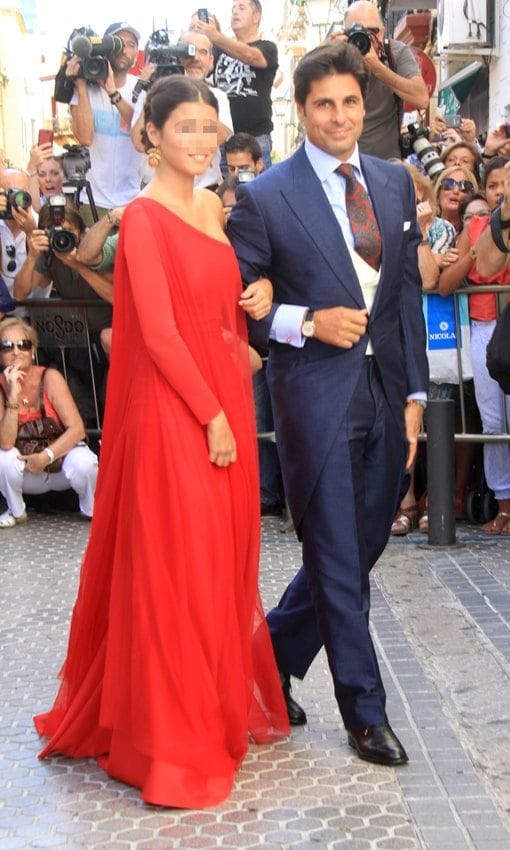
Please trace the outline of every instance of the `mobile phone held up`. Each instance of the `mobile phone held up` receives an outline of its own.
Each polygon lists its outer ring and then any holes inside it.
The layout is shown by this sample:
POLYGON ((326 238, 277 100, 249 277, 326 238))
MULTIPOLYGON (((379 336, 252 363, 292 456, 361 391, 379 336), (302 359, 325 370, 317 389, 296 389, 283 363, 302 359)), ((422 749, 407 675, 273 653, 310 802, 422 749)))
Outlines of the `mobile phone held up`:
POLYGON ((445 115, 444 120, 447 128, 452 128, 456 129, 460 128, 462 120, 462 116, 458 115, 445 115))
POLYGON ((52 144, 53 142, 54 134, 52 130, 44 129, 40 129, 38 133, 38 141, 37 143, 39 147, 46 144, 52 144))
POLYGON ((209 23, 209 17, 207 8, 199 8, 197 12, 198 19, 203 22, 208 23, 209 23))

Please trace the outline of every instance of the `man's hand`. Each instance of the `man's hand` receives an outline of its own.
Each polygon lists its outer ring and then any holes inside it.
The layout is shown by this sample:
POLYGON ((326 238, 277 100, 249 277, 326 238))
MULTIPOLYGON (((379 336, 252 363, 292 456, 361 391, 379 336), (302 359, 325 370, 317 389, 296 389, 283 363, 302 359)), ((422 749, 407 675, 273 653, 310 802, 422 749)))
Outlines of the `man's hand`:
POLYGON ((27 168, 29 174, 37 170, 37 169, 44 161, 53 157, 53 144, 49 142, 42 145, 34 144, 30 150, 30 156, 27 168))
POLYGON ((248 285, 244 290, 240 298, 239 304, 244 311, 253 319, 258 320, 267 316, 271 308, 273 297, 273 288, 271 282, 266 278, 262 278, 248 285))
POLYGON ((366 309, 357 309, 341 307, 316 310, 313 317, 315 328, 314 337, 325 343, 346 349, 350 349, 357 344, 366 331, 368 322, 368 314, 366 309))
POLYGON ((216 17, 209 13, 209 22, 207 23, 199 19, 197 14, 192 15, 190 29, 194 31, 198 32, 207 36, 212 44, 215 44, 215 39, 217 39, 220 33, 216 17))
POLYGON ((115 82, 114 73, 111 65, 109 61, 107 61, 108 71, 106 79, 99 81, 99 85, 105 89, 108 95, 110 95, 117 91, 117 87, 115 82))
POLYGON ((408 450, 406 462, 406 468, 409 469, 413 466, 416 458, 418 443, 418 437, 420 433, 424 410, 421 405, 412 402, 412 400, 406 403, 404 411, 406 436, 408 444, 408 450))
POLYGON ((27 210, 20 208, 16 208, 12 207, 12 216, 14 221, 20 229, 24 231, 28 235, 37 227, 36 223, 30 208, 27 210))
POLYGON ((71 251, 67 253, 59 253, 58 256, 59 260, 65 265, 73 269, 79 270, 84 267, 82 265, 77 258, 77 252, 76 248, 71 251))
POLYGON ((28 242, 29 256, 36 257, 49 250, 49 240, 44 230, 34 229, 28 238, 28 242))
POLYGON ((65 74, 72 79, 76 79, 80 71, 81 64, 81 60, 77 55, 73 55, 66 65, 66 69, 65 74))

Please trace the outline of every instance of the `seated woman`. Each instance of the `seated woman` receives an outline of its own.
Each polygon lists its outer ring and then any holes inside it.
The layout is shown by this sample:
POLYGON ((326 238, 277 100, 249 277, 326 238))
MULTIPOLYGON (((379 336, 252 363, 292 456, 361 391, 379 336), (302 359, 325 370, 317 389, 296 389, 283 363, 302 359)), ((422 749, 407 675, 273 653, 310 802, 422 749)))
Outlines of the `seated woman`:
POLYGON ((83 423, 65 380, 57 370, 38 366, 34 363, 37 350, 37 335, 34 329, 21 319, 12 317, 0 322, 0 364, 4 371, 0 378, 0 491, 7 502, 8 510, 0 516, 0 529, 11 528, 28 520, 22 493, 39 494, 54 490, 61 491, 71 488, 78 494, 81 513, 88 518, 92 517, 98 464, 97 456, 83 442, 85 434, 83 423), (18 447, 20 425, 46 416, 58 421, 64 430, 46 449, 23 456, 18 447), (53 473, 54 463, 63 458, 60 470, 53 473))

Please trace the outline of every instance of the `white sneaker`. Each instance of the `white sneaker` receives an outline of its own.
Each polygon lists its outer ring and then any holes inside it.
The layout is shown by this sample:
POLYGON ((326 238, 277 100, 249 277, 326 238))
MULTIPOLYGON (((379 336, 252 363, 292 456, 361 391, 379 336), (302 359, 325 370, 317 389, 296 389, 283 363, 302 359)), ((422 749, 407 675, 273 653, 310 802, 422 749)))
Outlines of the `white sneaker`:
POLYGON ((9 510, 0 515, 0 529, 11 528, 19 524, 23 524, 27 522, 27 514, 23 513, 20 517, 15 518, 9 510))

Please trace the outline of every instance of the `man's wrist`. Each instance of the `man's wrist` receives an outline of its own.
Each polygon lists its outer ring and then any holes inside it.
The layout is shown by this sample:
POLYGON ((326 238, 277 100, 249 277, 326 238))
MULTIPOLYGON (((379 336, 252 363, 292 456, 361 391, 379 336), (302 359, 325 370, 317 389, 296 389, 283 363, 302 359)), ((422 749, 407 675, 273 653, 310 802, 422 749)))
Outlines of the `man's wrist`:
POLYGON ((120 92, 116 89, 112 92, 107 94, 109 95, 108 96, 112 105, 118 105, 122 99, 122 96, 120 92))

